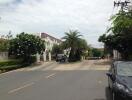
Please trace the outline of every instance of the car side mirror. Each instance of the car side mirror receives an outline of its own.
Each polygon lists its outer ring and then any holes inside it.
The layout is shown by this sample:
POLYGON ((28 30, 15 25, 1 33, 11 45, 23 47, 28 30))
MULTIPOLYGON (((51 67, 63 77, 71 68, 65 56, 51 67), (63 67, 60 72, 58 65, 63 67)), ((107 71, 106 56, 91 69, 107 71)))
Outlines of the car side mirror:
POLYGON ((105 74, 108 76, 109 77, 113 76, 112 75, 112 73, 109 72, 105 74))
POLYGON ((115 81, 115 78, 113 74, 109 72, 105 74, 107 75, 107 76, 111 78, 112 81, 115 81))

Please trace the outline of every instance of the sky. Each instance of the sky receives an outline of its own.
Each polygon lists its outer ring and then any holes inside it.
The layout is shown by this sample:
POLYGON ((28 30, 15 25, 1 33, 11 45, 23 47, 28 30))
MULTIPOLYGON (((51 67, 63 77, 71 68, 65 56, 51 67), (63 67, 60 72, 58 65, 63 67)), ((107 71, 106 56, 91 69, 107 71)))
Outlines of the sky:
POLYGON ((103 45, 102 44, 98 42, 98 40, 99 36, 106 32, 106 28, 107 28, 110 22, 108 21, 112 13, 113 9, 113 0, 0 0, 0 35, 6 34, 10 31, 15 35, 22 32, 33 33, 35 33, 44 32, 57 38, 60 38, 64 36, 64 33, 70 30, 78 30, 83 36, 83 38, 87 40, 88 44, 89 44, 95 47, 99 47, 103 45))

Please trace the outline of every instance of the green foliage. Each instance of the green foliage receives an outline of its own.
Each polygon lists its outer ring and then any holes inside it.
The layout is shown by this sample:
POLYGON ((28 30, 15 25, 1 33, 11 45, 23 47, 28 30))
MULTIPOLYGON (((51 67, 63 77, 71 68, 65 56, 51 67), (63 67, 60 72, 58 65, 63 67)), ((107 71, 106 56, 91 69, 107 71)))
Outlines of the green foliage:
POLYGON ((3 52, 8 51, 9 45, 9 40, 1 38, 0 39, 0 52, 3 52))
POLYGON ((101 57, 103 55, 103 51, 99 50, 100 49, 93 48, 92 51, 93 57, 101 57))
POLYGON ((55 55, 60 54, 58 53, 63 53, 63 50, 61 45, 54 44, 52 50, 52 54, 55 55))
POLYGON ((39 37, 32 35, 30 34, 22 33, 18 35, 17 36, 17 37, 13 39, 10 40, 10 44, 9 53, 10 55, 14 55, 19 58, 21 58, 24 60, 22 61, 29 62, 30 62, 31 55, 33 55, 37 53, 40 53, 38 54, 42 53, 42 52, 45 48, 44 41, 39 38, 39 37))
POLYGON ((69 47, 73 48, 74 50, 78 45, 78 41, 80 38, 78 37, 82 36, 78 34, 81 34, 76 30, 74 31, 70 30, 69 32, 65 32, 65 36, 62 38, 66 41, 64 43, 66 48, 69 47))
POLYGON ((87 57, 93 57, 92 48, 89 48, 87 53, 87 57))
POLYGON ((6 72, 12 70, 14 70, 22 67, 19 65, 12 65, 10 66, 6 66, 0 67, 0 71, 2 72, 6 72))
POLYGON ((17 65, 21 63, 21 60, 9 60, 5 61, 1 61, 0 63, 0 67, 8 66, 17 65))
POLYGON ((51 50, 52 55, 52 59, 54 59, 55 60, 57 56, 57 54, 59 54, 63 53, 63 48, 61 43, 60 45, 54 44, 52 48, 52 52, 51 50))
POLYGON ((72 49, 70 50, 69 59, 70 62, 81 60, 81 55, 82 57, 83 53, 87 48, 87 42, 83 39, 79 38, 83 35, 79 35, 81 34, 77 31, 74 31, 70 30, 70 31, 65 33, 65 37, 62 38, 66 41, 63 42, 63 47, 67 49, 68 48, 72 49))
POLYGON ((81 60, 81 56, 86 56, 86 51, 88 50, 88 46, 86 40, 82 39, 79 39, 78 41, 78 45, 77 50, 75 56, 77 60, 81 60))
POLYGON ((111 31, 112 33, 108 35, 104 34, 105 35, 100 36, 99 41, 105 43, 106 47, 112 50, 114 49, 118 51, 122 54, 122 58, 125 59, 129 59, 131 57, 132 53, 131 50, 132 52, 132 45, 131 47, 132 43, 132 12, 128 12, 120 11, 120 12, 111 18, 112 23, 112 27, 108 30, 108 32, 111 31))
POLYGON ((12 37, 12 35, 10 31, 6 36, 2 35, 4 36, 1 36, 0 41, 0 52, 7 52, 9 49, 9 44, 10 40, 12 37))
POLYGON ((112 25, 113 25, 109 30, 110 32, 110 30, 115 34, 123 34, 125 33, 123 32, 128 33, 132 31, 132 12, 128 12, 120 11, 119 13, 114 16, 110 19, 112 21, 112 25))
POLYGON ((86 40, 82 39, 80 39, 78 40, 78 44, 77 48, 83 50, 87 50, 88 48, 88 46, 86 40))
POLYGON ((0 63, 0 71, 4 72, 7 71, 15 69, 22 67, 22 65, 21 67, 22 62, 20 59, 14 60, 16 59, 12 60, 2 61, 0 63))

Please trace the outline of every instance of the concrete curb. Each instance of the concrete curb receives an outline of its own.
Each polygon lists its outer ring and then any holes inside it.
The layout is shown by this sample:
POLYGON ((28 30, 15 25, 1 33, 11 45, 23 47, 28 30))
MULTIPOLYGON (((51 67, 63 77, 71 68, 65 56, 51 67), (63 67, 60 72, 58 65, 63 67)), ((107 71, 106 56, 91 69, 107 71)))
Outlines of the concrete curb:
MULTIPOLYGON (((2 73, 0 73, 0 76, 7 74, 10 74, 11 73, 20 71, 31 67, 33 65, 29 66, 28 66, 24 68, 20 68, 6 72, 2 73)), ((54 62, 55 61, 51 61, 49 62, 45 62, 39 65, 35 65, 35 67, 40 67, 46 64, 54 62)))

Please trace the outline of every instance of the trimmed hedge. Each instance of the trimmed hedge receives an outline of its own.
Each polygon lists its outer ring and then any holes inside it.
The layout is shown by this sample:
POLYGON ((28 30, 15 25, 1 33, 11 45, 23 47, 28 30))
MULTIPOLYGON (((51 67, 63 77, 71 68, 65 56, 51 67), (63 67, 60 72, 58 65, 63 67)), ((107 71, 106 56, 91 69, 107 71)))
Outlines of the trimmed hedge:
POLYGON ((0 62, 0 67, 7 66, 17 65, 21 63, 21 61, 19 60, 6 60, 8 61, 4 61, 0 62))
POLYGON ((7 66, 17 65, 21 65, 22 66, 26 64, 29 65, 35 62, 36 60, 36 56, 31 56, 28 62, 25 61, 25 62, 20 59, 16 59, 3 61, 0 61, 0 67, 7 66))
POLYGON ((13 65, 11 66, 6 66, 0 67, 0 70, 3 71, 7 71, 20 68, 20 66, 18 65, 13 65))
POLYGON ((28 61, 30 62, 23 62, 23 60, 19 59, 10 60, 4 61, 0 61, 0 74, 2 72, 6 72, 11 70, 15 70, 16 69, 25 67, 29 66, 36 61, 36 57, 35 56, 31 56, 30 60, 28 61))
POLYGON ((20 68, 21 66, 22 61, 20 59, 18 60, 13 60, 1 61, 0 64, 0 71, 3 72, 4 72, 16 69, 20 68))

